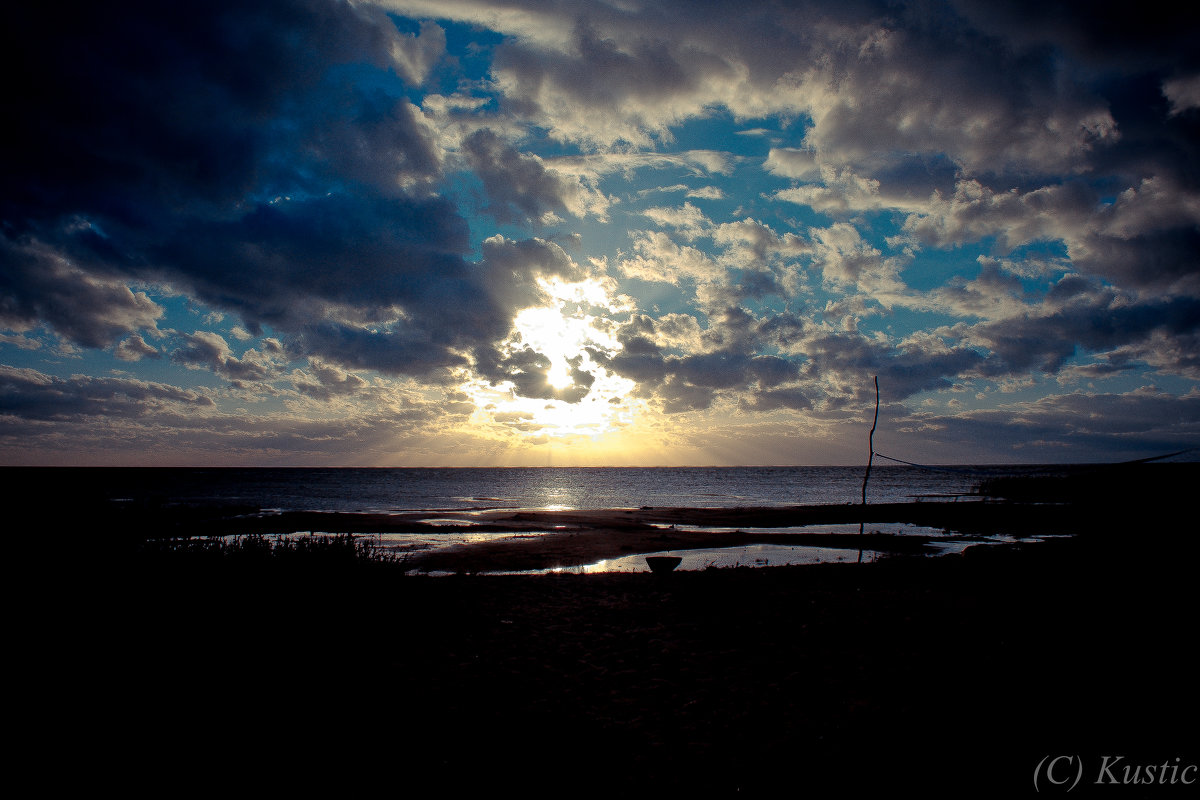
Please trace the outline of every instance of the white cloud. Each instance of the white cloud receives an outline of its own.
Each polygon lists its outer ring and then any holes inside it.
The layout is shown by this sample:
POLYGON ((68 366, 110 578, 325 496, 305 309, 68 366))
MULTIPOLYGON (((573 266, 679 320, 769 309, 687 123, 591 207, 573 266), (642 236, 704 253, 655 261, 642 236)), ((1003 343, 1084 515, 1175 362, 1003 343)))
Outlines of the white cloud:
POLYGON ((724 269, 698 248, 677 245, 665 232, 645 231, 634 235, 634 256, 620 260, 616 266, 625 276, 653 282, 677 283, 682 279, 704 282, 719 281, 724 275, 724 269))
POLYGON ((815 151, 792 148, 772 148, 763 166, 768 172, 783 177, 809 181, 815 181, 821 177, 821 168, 815 151))
POLYGON ((643 210, 641 214, 663 227, 670 227, 678 229, 683 236, 690 239, 700 235, 711 226, 711 222, 700 209, 686 201, 684 206, 672 208, 664 207, 654 207, 643 210))
POLYGON ((885 256, 876 248, 865 241, 854 227, 845 223, 836 223, 828 228, 815 228, 810 231, 814 247, 814 264, 819 267, 826 282, 836 287, 854 287, 888 306, 892 296, 907 294, 906 286, 898 278, 899 264, 895 258, 885 256))
POLYGON ((712 186, 706 186, 686 191, 686 196, 690 198, 717 200, 724 199, 725 195, 724 191, 718 187, 712 186))

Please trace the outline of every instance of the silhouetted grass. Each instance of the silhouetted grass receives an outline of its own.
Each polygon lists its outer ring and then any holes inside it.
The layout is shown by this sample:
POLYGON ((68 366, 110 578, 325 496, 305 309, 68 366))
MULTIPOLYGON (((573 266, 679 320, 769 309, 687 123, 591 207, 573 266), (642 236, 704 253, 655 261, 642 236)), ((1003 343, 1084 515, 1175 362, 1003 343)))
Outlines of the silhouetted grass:
POLYGON ((195 565, 262 567, 385 567, 402 565, 405 559, 381 549, 370 539, 350 534, 279 536, 250 534, 235 536, 211 537, 185 537, 142 540, 137 555, 144 560, 195 565))

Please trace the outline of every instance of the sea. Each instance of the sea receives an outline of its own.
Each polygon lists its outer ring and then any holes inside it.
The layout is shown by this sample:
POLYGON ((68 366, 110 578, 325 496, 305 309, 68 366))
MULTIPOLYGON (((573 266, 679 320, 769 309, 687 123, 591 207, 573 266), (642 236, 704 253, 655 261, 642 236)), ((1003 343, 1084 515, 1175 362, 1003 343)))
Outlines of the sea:
MULTIPOLYGON (((123 502, 201 506, 245 506, 263 510, 380 513, 506 509, 590 509, 657 507, 773 507, 793 505, 859 503, 863 498, 864 468, 860 466, 763 466, 759 467, 685 467, 330 468, 5 468, 7 486, 51 484, 55 495, 123 502)), ((974 466, 921 467, 876 464, 869 474, 866 497, 868 503, 910 502, 931 498, 974 494, 982 480, 992 476, 1047 471, 1052 467, 974 466)))

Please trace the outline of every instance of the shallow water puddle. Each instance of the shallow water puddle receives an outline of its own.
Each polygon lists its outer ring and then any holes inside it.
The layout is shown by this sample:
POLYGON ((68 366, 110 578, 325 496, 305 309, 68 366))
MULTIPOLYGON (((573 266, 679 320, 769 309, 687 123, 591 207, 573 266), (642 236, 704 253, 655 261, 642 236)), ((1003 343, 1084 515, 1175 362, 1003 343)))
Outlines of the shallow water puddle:
MULTIPOLYGON (((860 561, 858 550, 801 546, 773 545, 751 545, 737 547, 663 551, 607 559, 584 565, 536 570, 489 573, 484 574, 587 574, 620 572, 625 573, 649 572, 647 557, 674 556, 683 559, 675 571, 698 571, 711 568, 752 567, 807 565, 826 563, 855 563, 860 561)), ((879 552, 864 550, 861 557, 861 563, 874 561, 883 556, 879 552)))
MULTIPOLYGON (((652 527, 683 532, 743 532, 753 534, 776 533, 831 534, 859 534, 858 523, 812 525, 781 527, 760 527, 746 526, 730 527, 656 523, 652 527)), ((872 523, 864 527, 864 533, 938 538, 957 535, 944 529, 917 525, 910 523, 872 523)))

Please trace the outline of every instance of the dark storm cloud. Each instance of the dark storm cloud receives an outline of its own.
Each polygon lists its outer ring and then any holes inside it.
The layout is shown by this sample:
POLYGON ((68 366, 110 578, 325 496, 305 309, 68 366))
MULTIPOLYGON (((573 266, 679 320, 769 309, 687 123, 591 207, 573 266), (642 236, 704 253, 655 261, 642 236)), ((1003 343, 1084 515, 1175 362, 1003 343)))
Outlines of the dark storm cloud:
POLYGON ((25 331, 42 323, 48 324, 72 341, 88 347, 103 347, 132 331, 155 328, 163 310, 142 291, 135 292, 122 282, 86 272, 71 265, 70 261, 49 247, 34 243, 19 244, 8 240, 0 229, 0 326, 25 331))
POLYGON ((347 322, 380 322, 394 318, 393 306, 413 309, 416 325, 437 321, 437 308, 428 307, 457 282, 470 293, 472 279, 458 249, 466 249, 466 228, 446 201, 336 194, 263 204, 232 220, 206 219, 176 233, 151 252, 189 283, 202 300, 238 313, 249 322, 275 325, 291 330, 328 314, 347 322))
POLYGON ((663 413, 674 414, 707 409, 711 406, 715 398, 715 392, 712 388, 705 386, 698 386, 672 376, 656 389, 656 394, 661 399, 663 413))
MULTIPOLYGON (((334 0, 276 0, 262 3, 209 3, 196 10, 138 1, 38 10, 23 5, 9 30, 20 30, 23 43, 7 54, 15 72, 30 78, 16 89, 9 132, 16 156, 0 178, 6 266, 20 276, 45 273, 45 266, 14 260, 13 251, 64 259, 93 276, 166 280, 220 307, 239 311, 249 323, 282 322, 298 301, 363 303, 380 273, 417 260, 417 268, 465 246, 465 236, 446 235, 462 225, 448 206, 407 198, 398 184, 431 176, 437 159, 405 103, 356 89, 333 73, 335 66, 361 60, 383 68, 395 32, 383 17, 334 0), (351 248, 369 246, 361 269, 351 248), (295 194, 296 201, 271 202, 295 194)), ((8 302, 38 310, 51 291, 29 280, 5 287, 8 302)), ((59 331, 85 345, 97 346, 134 326, 91 334, 49 318, 59 331)), ((88 318, 88 303, 59 304, 88 318)))
MULTIPOLYGON (((6 55, 12 74, 26 76, 11 95, 8 134, 14 156, 0 175, 0 249, 5 264, 0 283, 0 322, 24 330, 42 321, 78 344, 101 348, 138 329, 152 328, 161 310, 143 294, 129 292, 126 281, 163 282, 214 307, 236 313, 253 332, 268 324, 287 338, 292 352, 396 374, 425 375, 470 361, 469 353, 507 335, 516 305, 537 300, 536 274, 570 274, 569 259, 546 256, 545 244, 490 243, 480 264, 466 262, 468 226, 451 204, 425 191, 442 167, 433 140, 407 100, 353 82, 365 71, 390 69, 413 80, 444 45, 444 36, 421 51, 377 10, 336 0, 274 0, 252 3, 216 2, 189 9, 133 0, 116 4, 17 8, 7 29, 21 33, 6 55)), ((232 379, 262 378, 260 371, 196 349, 195 341, 174 355, 182 363, 203 364, 232 379)), ((427 24, 420 36, 441 34, 427 24)))
POLYGON ((1097 66, 1143 69, 1200 64, 1200 55, 1196 54, 1194 35, 1200 24, 1200 11, 1194 6, 1161 0, 1151 0, 1133 7, 1121 0, 1009 0, 999 3, 982 0, 951 0, 950 4, 981 30, 1027 46, 1052 46, 1097 66))
POLYGON ((1019 374, 1034 369, 1052 373, 1058 372, 1078 348, 1093 352, 1102 352, 1130 343, 1146 341, 1156 334, 1171 338, 1182 337, 1191 342, 1200 326, 1200 300, 1189 298, 1164 299, 1132 304, 1109 289, 1083 293, 1075 292, 1066 305, 1043 316, 1021 316, 976 326, 966 336, 986 344, 993 354, 980 368, 987 375, 1019 374))
POLYGON ((1200 294, 1200 226, 1192 225, 1159 231, 1152 231, 1128 237, 1111 236, 1094 238, 1087 241, 1072 262, 1082 270, 1113 281, 1116 285, 1155 292, 1200 294))
MULTIPOLYGON (((23 4, 8 10, 9 46, 4 56, 11 73, 24 76, 10 87, 9 142, 18 157, 5 170, 0 208, 17 232, 58 219, 64 213, 90 213, 126 223, 157 222, 159 215, 200 208, 219 213, 256 191, 302 189, 304 170, 322 162, 295 152, 275 152, 273 141, 289 134, 320 152, 328 152, 325 124, 331 109, 349 103, 360 118, 369 99, 329 83, 329 66, 361 61, 384 68, 394 33, 375 16, 337 0, 269 0, 247 4, 222 0, 189 8, 143 0, 123 0, 115 3, 23 4)), ((366 147, 381 125, 356 126, 366 147)), ((375 153, 361 152, 364 165, 375 153)), ((386 175, 387 162, 379 164, 379 175, 386 175)), ((334 128, 334 139, 347 130, 334 128)))

